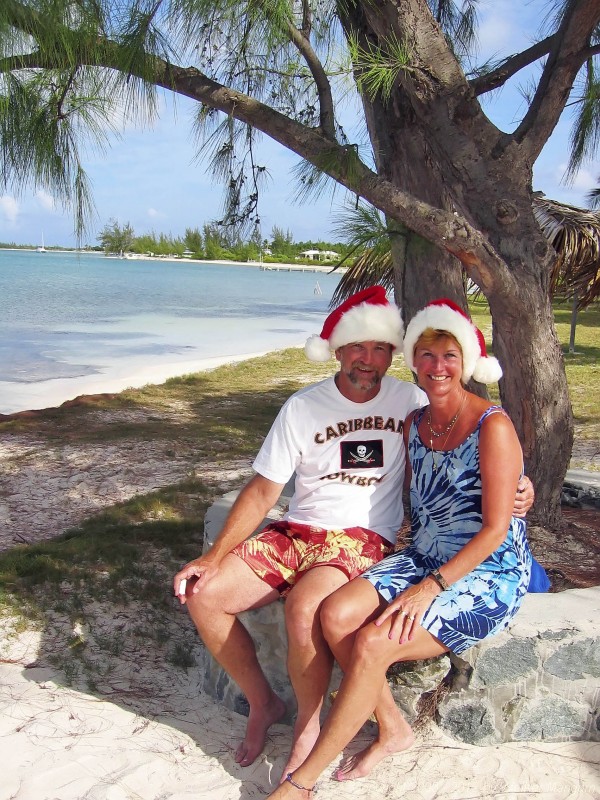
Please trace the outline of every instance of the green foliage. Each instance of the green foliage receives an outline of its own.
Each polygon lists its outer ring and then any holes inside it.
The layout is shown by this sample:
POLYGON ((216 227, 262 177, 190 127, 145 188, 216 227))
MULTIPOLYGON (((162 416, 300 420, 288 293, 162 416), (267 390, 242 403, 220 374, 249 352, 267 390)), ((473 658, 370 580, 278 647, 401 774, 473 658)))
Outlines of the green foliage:
POLYGON ((357 36, 352 33, 349 38, 349 48, 352 61, 355 66, 359 90, 371 98, 381 95, 383 101, 388 102, 394 85, 401 71, 410 68, 410 52, 406 43, 399 41, 393 31, 378 47, 370 41, 365 48, 361 45, 357 36))
POLYGON ((185 232, 184 241, 185 247, 199 257, 202 252, 203 246, 203 242, 202 235, 198 228, 191 229, 187 228, 185 232))
POLYGON ((93 212, 90 189, 82 164, 80 139, 85 136, 95 149, 103 150, 110 125, 106 120, 102 122, 103 104, 100 99, 86 93, 73 94, 73 87, 84 84, 87 90, 93 92, 87 70, 80 68, 73 70, 54 70, 47 72, 33 72, 3 73, 3 91, 0 95, 0 133, 2 164, 0 172, 0 188, 10 188, 19 192, 29 186, 42 187, 54 195, 67 207, 75 209, 75 230, 81 235, 93 212))
MULTIPOLYGON (((570 135, 571 151, 566 177, 567 181, 572 182, 576 177, 578 171, 587 159, 592 159, 600 141, 600 81, 597 76, 594 60, 590 58, 587 63, 587 68, 582 84, 578 88, 577 93, 575 122, 570 135)), ((595 37, 596 45, 600 44, 600 33, 595 37)))
POLYGON ((122 226, 115 219, 111 219, 102 229, 98 235, 97 240, 106 253, 123 254, 131 251, 134 240, 134 232, 129 222, 122 226))
POLYGON ((273 255, 280 256, 285 256, 293 258, 297 252, 293 242, 293 235, 290 230, 284 231, 276 225, 272 228, 270 245, 273 255))
POLYGON ((364 248, 368 248, 382 254, 390 251, 389 236, 393 229, 387 224, 382 214, 375 207, 363 202, 350 206, 346 206, 342 212, 335 218, 333 230, 339 237, 344 240, 350 252, 360 251, 364 248))

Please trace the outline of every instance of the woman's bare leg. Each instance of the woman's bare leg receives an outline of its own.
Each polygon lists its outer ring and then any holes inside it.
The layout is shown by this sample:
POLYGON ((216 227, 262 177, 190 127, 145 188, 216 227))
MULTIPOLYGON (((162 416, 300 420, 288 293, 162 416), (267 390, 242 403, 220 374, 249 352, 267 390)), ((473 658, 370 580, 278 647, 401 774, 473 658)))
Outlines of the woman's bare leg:
MULTIPOLYGON (((342 670, 346 672, 357 632, 361 627, 376 618, 386 604, 370 582, 364 579, 358 578, 328 598, 323 605, 321 619, 325 636, 342 670)), ((414 735, 411 727, 399 711, 386 680, 374 713, 378 724, 378 735, 368 747, 345 759, 335 773, 335 777, 340 781, 356 779, 368 775, 375 766, 386 757, 410 748, 414 742, 414 735)))
MULTIPOLYGON (((313 749, 305 761, 293 774, 294 781, 301 786, 311 788, 322 772, 358 732, 379 701, 386 679, 387 668, 394 662, 426 659, 440 655, 446 651, 443 645, 421 627, 416 630, 413 639, 401 645, 388 637, 392 622, 388 620, 380 626, 369 623, 358 632, 347 669, 336 699, 313 749)), ((269 797, 273 800, 284 800, 288 798, 298 798, 301 791, 288 783, 283 783, 269 797)))
POLYGON ((346 575, 336 567, 321 566, 313 569, 304 574, 291 591, 285 602, 285 617, 288 640, 288 673, 297 701, 297 714, 293 730, 292 747, 282 774, 282 780, 302 763, 314 745, 320 731, 320 713, 331 676, 333 659, 330 649, 323 636, 320 619, 320 608, 325 598, 348 581, 346 575))

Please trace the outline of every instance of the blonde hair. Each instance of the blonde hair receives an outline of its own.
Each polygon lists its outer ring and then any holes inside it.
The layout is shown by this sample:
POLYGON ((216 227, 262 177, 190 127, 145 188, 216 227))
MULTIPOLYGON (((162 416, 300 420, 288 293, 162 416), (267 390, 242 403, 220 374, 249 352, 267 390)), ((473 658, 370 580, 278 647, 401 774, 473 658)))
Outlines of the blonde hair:
POLYGON ((438 342, 441 339, 446 338, 452 340, 457 345, 462 357, 463 353, 460 343, 456 337, 451 333, 447 331, 428 327, 421 334, 415 343, 413 351, 413 357, 417 347, 421 345, 426 347, 438 342))

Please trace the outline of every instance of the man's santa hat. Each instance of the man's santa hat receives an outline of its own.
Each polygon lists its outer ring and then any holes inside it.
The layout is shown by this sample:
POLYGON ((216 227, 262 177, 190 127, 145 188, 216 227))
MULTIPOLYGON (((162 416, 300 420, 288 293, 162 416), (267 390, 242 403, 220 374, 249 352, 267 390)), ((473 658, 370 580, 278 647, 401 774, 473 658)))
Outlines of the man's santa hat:
POLYGON ((403 325, 399 309, 387 300, 385 289, 380 286, 373 286, 359 292, 350 297, 327 317, 320 335, 311 335, 305 345, 305 353, 309 360, 317 362, 328 361, 331 356, 331 352, 344 345, 357 342, 373 341, 390 343, 394 348, 400 348, 402 344, 403 325))
POLYGON ((407 326, 404 341, 404 352, 406 363, 412 371, 416 372, 414 365, 414 348, 421 334, 428 329, 448 332, 456 339, 462 349, 463 363, 462 381, 466 384, 473 377, 476 381, 486 384, 496 382, 502 375, 502 369, 497 359, 487 354, 484 336, 457 304, 445 297, 431 302, 416 314, 407 326))

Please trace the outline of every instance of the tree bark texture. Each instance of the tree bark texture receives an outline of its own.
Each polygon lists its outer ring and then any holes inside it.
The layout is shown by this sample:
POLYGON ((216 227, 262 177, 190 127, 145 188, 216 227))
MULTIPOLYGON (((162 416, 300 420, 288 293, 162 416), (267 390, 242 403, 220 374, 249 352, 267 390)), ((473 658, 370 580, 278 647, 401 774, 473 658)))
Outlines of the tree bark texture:
POLYGON ((391 243, 397 277, 396 292, 406 324, 418 309, 436 297, 448 296, 466 307, 461 267, 484 292, 493 316, 493 348, 505 372, 500 384, 501 399, 514 423, 523 447, 526 471, 536 486, 535 515, 546 524, 559 525, 562 482, 570 460, 573 438, 573 423, 563 359, 555 331, 548 287, 552 253, 532 214, 532 178, 528 147, 505 136, 487 120, 451 58, 442 59, 439 33, 419 10, 419 0, 401 3, 387 2, 373 6, 352 6, 344 26, 357 32, 361 42, 383 47, 390 28, 407 42, 414 35, 415 68, 422 64, 424 69, 402 73, 388 102, 365 97, 364 107, 379 174, 404 191, 433 206, 465 217, 485 238, 496 258, 488 262, 453 247, 453 252, 443 250, 409 231, 403 242, 391 243), (435 64, 435 75, 426 74, 425 65, 435 64))

